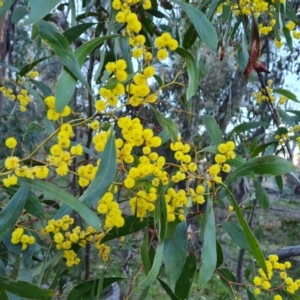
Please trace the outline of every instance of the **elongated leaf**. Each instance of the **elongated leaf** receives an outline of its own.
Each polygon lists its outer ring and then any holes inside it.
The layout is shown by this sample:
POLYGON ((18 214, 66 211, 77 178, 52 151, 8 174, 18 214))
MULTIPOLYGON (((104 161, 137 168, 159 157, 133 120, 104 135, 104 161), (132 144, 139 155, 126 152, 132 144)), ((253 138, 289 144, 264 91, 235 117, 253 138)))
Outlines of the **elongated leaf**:
MULTIPOLYGON (((43 208, 40 201, 39 200, 34 194, 34 193, 29 190, 28 193, 28 195, 25 203, 24 208, 27 212, 39 218, 43 213, 43 208)), ((12 197, 17 192, 17 188, 13 187, 11 187, 6 189, 6 190, 12 197)))
POLYGON ((180 298, 179 298, 175 295, 171 289, 164 281, 159 278, 157 278, 163 288, 170 297, 170 299, 175 300, 180 300, 180 298))
POLYGON ((265 258, 263 253, 259 245, 259 244, 251 230, 248 224, 244 218, 238 204, 235 199, 231 192, 227 187, 227 186, 223 185, 223 186, 227 192, 227 194, 232 205, 233 206, 240 224, 243 229, 244 232, 248 242, 251 249, 252 254, 256 260, 258 264, 267 275, 268 273, 266 266, 265 259, 265 258))
POLYGON ((282 191, 283 189, 283 181, 282 176, 278 175, 279 176, 275 176, 275 180, 279 190, 282 191))
POLYGON ((221 268, 217 270, 217 272, 220 276, 221 281, 226 289, 227 289, 229 295, 232 300, 233 300, 236 298, 234 293, 235 289, 235 285, 231 285, 230 282, 236 282, 235 276, 233 275, 231 271, 226 268, 221 268))
POLYGON ((216 231, 214 211, 213 209, 212 202, 209 198, 207 202, 206 214, 207 222, 204 229, 204 235, 203 248, 201 258, 201 264, 199 278, 199 283, 201 287, 210 280, 215 271, 217 262, 216 239, 216 231))
POLYGON ((29 4, 28 5, 30 8, 30 13, 29 17, 24 23, 24 25, 28 25, 38 21, 40 20, 52 11, 55 7, 60 1, 58 0, 41 0, 37 1, 33 0, 29 0, 29 4))
POLYGON ((22 68, 19 73, 19 76, 23 76, 27 74, 28 72, 34 68, 34 66, 35 66, 42 61, 46 60, 47 59, 52 56, 47 56, 49 57, 44 57, 36 60, 28 64, 23 67, 22 68))
POLYGON ((282 175, 296 170, 296 167, 290 162, 280 157, 276 156, 268 155, 270 156, 258 157, 249 160, 234 171, 230 174, 228 181, 230 183, 237 179, 239 177, 254 174, 267 175, 265 174, 274 175, 282 175))
MULTIPOLYGON (((60 113, 62 112, 65 107, 70 101, 75 90, 77 81, 75 77, 69 72, 67 68, 63 68, 62 72, 57 82, 56 89, 56 97, 55 106, 56 104, 55 110, 60 113), (66 85, 68 87, 66 90, 66 85)), ((110 36, 100 37, 93 40, 84 44, 75 50, 74 54, 78 61, 79 66, 82 67, 89 53, 105 41, 114 37, 117 35, 110 36)))
POLYGON ((238 49, 238 54, 237 58, 239 66, 240 71, 243 73, 245 70, 247 66, 249 60, 249 56, 247 44, 247 33, 249 33, 245 31, 243 35, 242 43, 238 49))
POLYGON ((166 234, 167 224, 168 223, 167 218, 167 208, 164 193, 164 189, 161 181, 158 188, 158 200, 156 204, 158 206, 159 206, 160 213, 159 218, 159 242, 162 243, 164 239, 166 234))
POLYGON ((35 179, 31 180, 24 178, 19 178, 20 182, 25 182, 30 186, 37 189, 49 194, 53 197, 61 201, 69 206, 75 210, 86 222, 97 230, 101 230, 100 221, 96 213, 89 208, 85 203, 83 203, 74 197, 69 193, 61 189, 59 189, 54 185, 48 182, 43 181, 35 179))
POLYGON ((52 90, 46 85, 39 81, 37 81, 32 79, 30 80, 42 93, 44 98, 45 97, 52 95, 52 90))
POLYGON ((131 50, 129 42, 129 37, 127 36, 120 36, 119 41, 122 54, 123 59, 126 61, 127 65, 127 69, 126 69, 128 74, 134 73, 132 63, 131 50))
POLYGON ((253 149, 251 154, 251 158, 253 158, 257 156, 267 148, 271 145, 274 144, 274 141, 271 141, 273 142, 269 142, 264 144, 259 145, 253 149))
POLYGON ((278 113, 281 119, 286 123, 292 127, 294 126, 295 122, 298 122, 300 120, 298 116, 293 115, 289 115, 289 114, 282 110, 279 110, 278 113))
MULTIPOLYGON (((67 300, 76 300, 91 299, 89 298, 92 293, 94 294, 93 297, 96 297, 97 293, 98 286, 100 279, 95 279, 91 280, 88 280, 81 283, 75 286, 71 291, 68 296, 67 300)), ((103 283, 102 288, 104 289, 111 285, 112 283, 117 282, 121 280, 124 280, 126 278, 118 277, 112 277, 108 278, 103 278, 103 283)))
POLYGON ((27 7, 25 6, 19 6, 13 11, 12 16, 12 18, 11 19, 14 24, 18 23, 27 13, 28 11, 27 12, 27 7))
MULTIPOLYGON (((218 5, 220 4, 220 1, 216 0, 212 0, 208 9, 207 15, 208 19, 211 19, 214 15, 218 5)), ((224 2, 226 1, 221 1, 221 3, 224 2)))
POLYGON ((209 136, 211 140, 214 145, 219 145, 221 142, 221 134, 219 126, 213 116, 202 116, 200 117, 203 122, 209 136))
POLYGON ((251 250, 248 242, 242 228, 237 224, 236 223, 228 222, 225 222, 221 223, 221 225, 230 236, 237 245, 241 248, 249 252, 251 252, 251 250))
POLYGON ((44 262, 38 266, 32 274, 32 276, 37 276, 41 274, 41 272, 44 272, 45 270, 50 268, 51 269, 55 267, 59 262, 62 258, 62 257, 61 253, 58 252, 53 258, 45 262, 44 262))
POLYGON ((177 4, 187 13, 190 18, 191 21, 195 27, 199 36, 203 41, 210 49, 215 50, 217 49, 218 41, 218 39, 217 34, 213 25, 212 24, 201 10, 196 8, 193 6, 184 2, 176 0, 171 0, 169 1, 177 4))
POLYGON ((217 240, 216 239, 217 244, 216 242, 217 256, 217 263, 216 267, 218 268, 223 264, 224 260, 223 252, 220 242, 217 240))
POLYGON ((28 185, 24 184, 21 185, 21 186, 15 194, 9 201, 7 205, 4 207, 0 213, 0 240, 13 228, 21 214, 25 204, 28 194, 28 189, 29 191, 28 185))
POLYGON ((300 103, 300 102, 297 98, 297 96, 288 90, 280 88, 278 89, 274 89, 273 92, 279 94, 280 94, 295 102, 300 103))
POLYGON ((252 292, 247 289, 247 292, 248 300, 256 300, 256 298, 253 294, 252 292))
POLYGON ((290 30, 285 26, 283 28, 283 33, 285 37, 287 44, 291 53, 293 52, 293 42, 290 30))
POLYGON ((197 32, 194 25, 192 24, 191 23, 185 34, 184 35, 182 44, 183 48, 188 49, 193 45, 196 40, 198 36, 197 32))
POLYGON ((23 144, 26 140, 28 135, 34 132, 39 132, 44 130, 45 129, 41 126, 39 124, 37 121, 32 121, 34 122, 29 123, 28 127, 27 127, 25 132, 23 136, 23 144))
POLYGON ((64 203, 63 204, 56 213, 53 218, 56 220, 60 219, 61 218, 65 215, 69 215, 74 210, 71 207, 64 203))
POLYGON ((233 130, 233 132, 238 133, 244 132, 253 129, 260 127, 265 127, 269 125, 267 122, 246 122, 236 126, 233 130))
POLYGON ((114 227, 108 232, 106 234, 102 240, 101 239, 101 243, 103 243, 113 239, 131 234, 139 231, 146 227, 149 223, 153 225, 153 220, 149 220, 145 218, 142 221, 141 219, 134 216, 130 216, 123 218, 125 219, 125 223, 122 227, 118 228, 114 227))
POLYGON ((104 149, 98 169, 95 177, 87 189, 84 193, 80 198, 80 201, 85 202, 89 207, 97 203, 107 191, 113 181, 115 177, 116 167, 116 150, 114 134, 111 132, 104 149))
POLYGON ((83 23, 78 25, 77 25, 70 28, 63 32, 63 36, 65 37, 69 44, 71 44, 82 34, 89 28, 98 23, 83 23))
POLYGON ((269 199, 267 194, 264 188, 259 180, 254 180, 254 185, 255 189, 256 197, 261 208, 262 207, 266 213, 267 209, 268 211, 269 205, 269 199))
POLYGON ((189 101, 191 97, 195 95, 198 85, 199 82, 197 74, 198 75, 196 63, 195 59, 192 54, 188 51, 182 48, 177 48, 175 52, 179 54, 182 57, 186 59, 187 63, 187 71, 189 79, 189 82, 186 94, 186 100, 189 101))
POLYGON ((166 272, 169 284, 172 289, 175 287, 175 284, 181 273, 184 267, 187 249, 187 226, 185 222, 181 222, 176 227, 174 239, 166 239, 164 242, 164 253, 163 258, 166 270, 166 272))
POLYGON ((292 5, 288 2, 287 2, 285 3, 284 3, 286 7, 285 13, 287 18, 297 24, 300 25, 300 20, 295 11, 292 5))
POLYGON ((10 300, 7 295, 5 291, 6 290, 0 290, 0 299, 3 300, 10 300))
POLYGON ((6 11, 10 9, 11 5, 16 1, 14 0, 4 0, 6 1, 1 1, 3 2, 3 6, 0 7, 0 18, 2 18, 2 17, 6 12, 6 11))
POLYGON ((48 290, 42 289, 35 285, 31 283, 24 281, 19 280, 17 281, 13 280, 9 278, 0 276, 0 290, 4 290, 10 292, 15 295, 25 298, 43 300, 49 300, 55 294, 55 290, 48 290))
POLYGON ((147 276, 140 284, 140 288, 144 288, 151 285, 154 282, 158 275, 160 270, 163 258, 163 252, 164 244, 158 244, 155 255, 154 262, 153 261, 152 267, 147 276))
POLYGON ((39 34, 41 38, 45 41, 58 56, 66 67, 72 74, 76 78, 78 79, 89 92, 92 95, 90 88, 86 79, 81 72, 79 63, 77 59, 65 37, 56 31, 52 25, 45 21, 41 20, 38 24, 39 34))
POLYGON ((197 267, 196 264, 196 259, 195 255, 193 251, 191 251, 188 256, 185 262, 184 266, 180 275, 176 283, 175 290, 175 294, 181 299, 188 299, 188 298, 190 291, 191 286, 196 272, 197 267))
POLYGON ((169 135, 170 138, 172 142, 176 142, 178 138, 178 128, 177 124, 173 121, 169 119, 164 117, 155 109, 150 105, 149 106, 151 110, 152 110, 155 115, 157 119, 160 124, 169 135))
POLYGON ((147 232, 144 234, 143 244, 142 242, 141 251, 141 256, 144 268, 146 275, 148 274, 151 268, 151 264, 148 251, 149 243, 149 231, 145 231, 147 232))

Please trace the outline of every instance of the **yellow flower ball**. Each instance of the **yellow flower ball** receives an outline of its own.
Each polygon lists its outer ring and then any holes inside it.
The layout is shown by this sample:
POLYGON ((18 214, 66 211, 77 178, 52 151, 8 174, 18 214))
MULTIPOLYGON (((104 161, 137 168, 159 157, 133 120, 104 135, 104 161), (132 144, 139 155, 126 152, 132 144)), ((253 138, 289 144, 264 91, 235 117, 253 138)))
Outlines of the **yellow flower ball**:
POLYGON ((137 58, 137 59, 141 57, 143 54, 143 49, 139 48, 135 48, 137 49, 132 50, 132 57, 137 58))
POLYGON ((5 159, 5 164, 4 162, 5 167, 9 170, 11 169, 15 169, 19 167, 20 166, 19 163, 19 158, 15 156, 10 156, 12 157, 9 157, 5 159))
POLYGON ((13 137, 9 137, 11 138, 7 138, 5 142, 6 147, 10 148, 11 149, 15 148, 17 144, 17 140, 13 137))
POLYGON ((166 49, 164 48, 160 49, 159 49, 157 53, 157 59, 160 60, 166 60, 164 59, 168 58, 168 53, 166 49))
POLYGON ((151 78, 155 73, 155 68, 153 66, 149 66, 145 68, 144 67, 143 74, 144 74, 146 78, 151 78))
POLYGON ((95 104, 95 110, 96 108, 97 112, 101 112, 105 110, 106 108, 106 103, 102 100, 97 100, 95 104))

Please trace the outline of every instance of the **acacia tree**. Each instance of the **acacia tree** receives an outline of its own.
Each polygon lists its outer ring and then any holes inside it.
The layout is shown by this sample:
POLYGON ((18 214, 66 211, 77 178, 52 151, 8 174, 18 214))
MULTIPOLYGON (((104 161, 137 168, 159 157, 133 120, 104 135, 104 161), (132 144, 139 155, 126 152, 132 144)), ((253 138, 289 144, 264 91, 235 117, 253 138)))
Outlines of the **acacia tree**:
MULTIPOLYGON (((297 3, 283 1, 203 1, 187 3, 178 0, 164 1, 73 1, 62 2, 58 0, 22 1, 0 0, 0 17, 31 34, 32 43, 23 56, 14 61, 12 50, 1 54, 1 90, 6 111, 11 110, 10 120, 19 120, 21 136, 15 134, 11 122, 2 145, 1 175, 3 200, 0 215, 1 263, 0 291, 1 299, 13 299, 13 294, 23 298, 56 299, 100 299, 103 290, 118 281, 126 282, 125 299, 137 299, 137 291, 141 292, 140 299, 145 299, 150 287, 156 280, 171 299, 187 299, 195 277, 200 290, 216 274, 231 298, 247 297, 252 298, 261 293, 276 300, 297 295, 300 281, 288 276, 291 263, 280 261, 277 255, 265 256, 249 226, 248 211, 253 211, 255 204, 247 207, 235 197, 231 187, 241 178, 253 182, 258 204, 267 211, 268 201, 261 183, 262 176, 274 176, 279 189, 283 189, 282 175, 295 170, 293 163, 281 157, 287 154, 291 157, 290 141, 298 139, 300 113, 296 110, 286 110, 286 101, 299 102, 294 94, 282 88, 274 89, 267 75, 271 70, 270 49, 286 47, 292 52, 300 35, 298 31, 297 3), (253 272, 248 281, 242 282, 225 265, 221 242, 217 240, 215 210, 219 206, 228 212, 227 221, 221 224, 236 244, 255 260, 259 270, 253 272), (118 242, 136 245, 141 258, 135 273, 127 277, 115 277, 110 267, 117 254, 118 242), (250 88, 259 87, 252 96, 263 111, 262 119, 240 123, 236 114, 242 100, 250 99, 246 87, 250 79, 250 88), (224 68, 214 77, 205 76, 204 59, 218 59, 222 63, 229 54, 228 71, 224 68), (187 233, 187 222, 195 216, 202 230, 187 233), (225 77, 223 72, 234 73, 233 80, 222 85, 215 81, 225 77), (66 272, 80 276, 65 287, 66 272), (201 252, 197 251, 191 236, 198 236, 202 243, 201 252), (141 242, 133 240, 137 233, 142 233, 141 242), (228 135, 227 126, 238 124, 228 135), (27 274, 25 279, 22 271, 25 267, 27 274)), ((13 39, 1 31, 1 41, 14 45, 13 39)), ((7 117, 2 116, 1 124, 7 124, 7 117)))

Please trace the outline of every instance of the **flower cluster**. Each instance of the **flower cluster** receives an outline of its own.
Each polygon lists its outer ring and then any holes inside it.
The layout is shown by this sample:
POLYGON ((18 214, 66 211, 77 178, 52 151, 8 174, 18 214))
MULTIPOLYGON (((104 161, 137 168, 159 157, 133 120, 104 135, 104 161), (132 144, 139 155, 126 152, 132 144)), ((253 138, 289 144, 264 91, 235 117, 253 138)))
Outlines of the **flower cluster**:
POLYGON ((11 241, 12 244, 17 244, 21 243, 22 245, 22 250, 24 250, 30 245, 35 243, 35 238, 26 234, 24 234, 24 229, 19 227, 12 232, 11 241))
POLYGON ((31 100, 27 90, 25 89, 21 89, 19 93, 19 94, 16 95, 14 94, 12 89, 11 88, 7 88, 3 86, 1 88, 0 86, 0 90, 3 94, 3 96, 13 101, 17 99, 19 103, 21 112, 25 112, 27 110, 27 106, 30 101, 31 100))
MULTIPOLYGON (((86 230, 82 230, 79 226, 74 227, 71 231, 69 230, 71 225, 74 224, 74 219, 68 215, 64 215, 61 219, 56 220, 52 219, 48 221, 47 225, 42 229, 42 233, 46 234, 50 233, 53 240, 56 245, 57 250, 63 250, 63 257, 65 258, 67 267, 71 267, 80 263, 80 259, 77 255, 77 250, 75 253, 73 245, 77 245, 80 247, 85 247, 87 243, 92 244, 99 250, 99 256, 105 261, 107 260, 110 252, 110 247, 100 242, 105 237, 105 233, 100 233, 90 226, 88 226, 86 230)), ((114 218, 111 212, 110 218, 114 218)), ((103 200, 101 204, 104 204, 103 200)), ((115 209, 111 207, 111 210, 115 209)), ((105 197, 108 198, 107 194, 105 197)))
POLYGON ((155 46, 159 49, 157 53, 157 58, 160 60, 164 60, 168 57, 168 53, 166 49, 167 48, 168 48, 172 51, 176 50, 178 48, 178 44, 177 40, 173 39, 169 33, 163 33, 163 34, 155 39, 155 46))
POLYGON ((106 216, 104 228, 104 230, 108 230, 116 226, 117 227, 121 227, 124 225, 125 221, 123 217, 122 216, 122 212, 120 208, 119 209, 119 205, 116 201, 112 201, 114 200, 114 196, 112 192, 108 192, 104 194, 104 195, 99 201, 98 203, 97 210, 100 214, 105 214, 106 216))
POLYGON ((266 91, 264 90, 260 90, 260 91, 256 93, 254 91, 251 96, 255 98, 257 103, 259 104, 263 101, 271 101, 271 103, 274 103, 275 99, 275 97, 273 94, 273 90, 271 87, 271 86, 273 82, 272 80, 268 80, 266 87, 266 91))
POLYGON ((55 97, 53 96, 49 96, 44 99, 44 102, 47 108, 48 108, 47 113, 47 118, 50 120, 55 121, 59 119, 61 117, 66 117, 70 115, 71 111, 70 107, 67 105, 61 113, 56 112, 55 107, 55 97))
POLYGON ((236 155, 234 151, 235 147, 235 145, 233 141, 229 141, 225 143, 221 143, 218 147, 218 149, 219 153, 215 155, 214 159, 216 163, 211 166, 208 170, 208 172, 212 180, 217 183, 221 183, 222 179, 219 175, 220 171, 227 173, 229 173, 231 169, 230 165, 226 162, 227 160, 234 159, 236 155))
POLYGON ((284 132, 279 134, 277 133, 274 138, 280 145, 284 145, 284 144, 294 138, 297 143, 299 148, 300 148, 300 139, 299 134, 300 126, 298 125, 294 125, 296 126, 284 128, 284 127, 281 126, 280 129, 283 130, 284 130, 284 132))
MULTIPOLYGON (((267 276, 262 269, 258 269, 259 275, 254 277, 253 282, 256 287, 254 289, 254 293, 257 295, 264 291, 268 291, 272 288, 271 279, 276 275, 282 280, 282 284, 275 290, 282 289, 286 291, 291 294, 294 294, 300 287, 300 279, 294 280, 288 276, 287 269, 291 269, 291 262, 287 261, 281 264, 277 255, 271 254, 266 261, 266 264, 268 273, 267 276)), ((279 294, 275 294, 273 300, 282 300, 283 298, 279 294)))
POLYGON ((188 201, 187 195, 185 191, 181 189, 177 191, 173 188, 169 188, 167 191, 167 194, 165 194, 165 200, 167 204, 167 218, 168 222, 171 222, 175 221, 177 215, 179 220, 181 221, 185 221, 184 208, 187 205, 188 201))

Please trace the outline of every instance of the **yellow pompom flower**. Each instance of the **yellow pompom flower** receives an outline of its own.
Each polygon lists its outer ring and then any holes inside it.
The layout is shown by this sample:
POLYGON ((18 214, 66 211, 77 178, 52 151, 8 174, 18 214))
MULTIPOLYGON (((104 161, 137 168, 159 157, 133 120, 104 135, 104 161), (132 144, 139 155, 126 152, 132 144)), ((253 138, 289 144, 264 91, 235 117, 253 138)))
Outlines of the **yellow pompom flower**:
POLYGON ((129 189, 134 187, 135 183, 135 180, 133 178, 129 177, 127 177, 124 181, 124 186, 129 189))
POLYGON ((141 48, 137 48, 133 50, 132 51, 132 57, 137 58, 137 59, 141 57, 143 54, 143 50, 141 48))
POLYGON ((271 285, 269 281, 263 281, 261 285, 265 290, 269 290, 271 287, 271 285))
POLYGON ((145 10, 150 9, 152 6, 152 4, 150 0, 144 0, 143 7, 145 10))
POLYGON ((222 171, 226 173, 229 173, 231 170, 231 168, 229 164, 224 164, 222 167, 222 171))
POLYGON ((101 112, 105 110, 106 108, 106 103, 102 100, 97 100, 95 104, 95 110, 96 108, 97 112, 101 112))
POLYGON ((208 170, 208 173, 211 175, 215 175, 219 174, 221 170, 219 165, 217 164, 212 165, 208 170))
POLYGON ((127 75, 126 71, 120 69, 116 71, 115 74, 116 78, 120 81, 121 81, 121 82, 126 80, 127 79, 127 75))
POLYGON ((115 96, 120 96, 124 94, 125 93, 125 89, 123 84, 119 83, 117 83, 117 85, 113 88, 115 89, 112 89, 113 94, 117 95, 115 96))
POLYGON ((122 5, 121 6, 121 1, 119 0, 113 0, 112 5, 112 7, 116 10, 120 10, 122 5))
POLYGON ((262 284, 262 279, 260 277, 256 276, 255 276, 253 280, 254 285, 259 286, 262 284))
POLYGON ((217 154, 214 159, 216 160, 214 161, 218 164, 221 164, 225 162, 226 160, 226 156, 221 154, 217 154))
POLYGON ((60 114, 56 112, 53 108, 50 108, 47 112, 47 118, 50 120, 55 121, 59 119, 60 115, 60 114))
POLYGON ((144 55, 144 60, 148 61, 152 59, 153 57, 152 53, 150 52, 145 52, 144 55))
POLYGON ((226 146, 226 150, 229 151, 233 151, 235 149, 235 145, 233 141, 229 141, 225 144, 226 146))
POLYGON ((167 44, 169 49, 172 51, 176 50, 178 48, 178 44, 177 40, 173 39, 171 39, 171 42, 170 40, 168 44, 167 44))
POLYGON ((79 156, 83 154, 83 149, 81 145, 79 144, 75 146, 73 146, 71 147, 70 152, 72 155, 79 156))
POLYGON ((120 59, 116 61, 115 66, 116 64, 116 69, 119 70, 126 70, 127 66, 127 64, 125 60, 124 59, 120 59))
POLYGON ((116 64, 113 62, 108 62, 105 67, 106 70, 110 73, 114 72, 116 68, 116 64))
POLYGON ((5 142, 6 147, 10 148, 11 149, 15 148, 17 144, 17 140, 13 137, 9 137, 11 138, 7 138, 5 142))
POLYGON ((8 177, 4 179, 3 178, 3 183, 5 187, 9 187, 17 184, 18 182, 18 178, 14 175, 10 176, 9 174, 8 177))
POLYGON ((291 268, 291 263, 288 261, 284 262, 285 269, 286 268, 291 268))
POLYGON ((145 68, 144 67, 143 74, 144 74, 146 78, 151 78, 155 73, 155 68, 153 66, 149 66, 145 68))
POLYGON ((100 128, 100 122, 96 120, 92 121, 90 124, 90 128, 95 131, 99 130, 100 128))
POLYGON ((223 143, 221 143, 218 147, 218 151, 222 154, 224 154, 227 150, 227 148, 225 144, 223 143))
POLYGON ((71 112, 71 108, 67 105, 67 107, 66 105, 61 114, 62 118, 63 117, 69 116, 71 112))
POLYGON ((160 49, 159 49, 157 53, 157 59, 160 60, 164 60, 168 57, 168 53, 166 49, 164 48, 160 49))
POLYGON ((20 166, 19 163, 19 158, 15 156, 11 156, 13 157, 9 157, 5 159, 5 166, 8 170, 13 169, 15 169, 19 167, 20 166))

